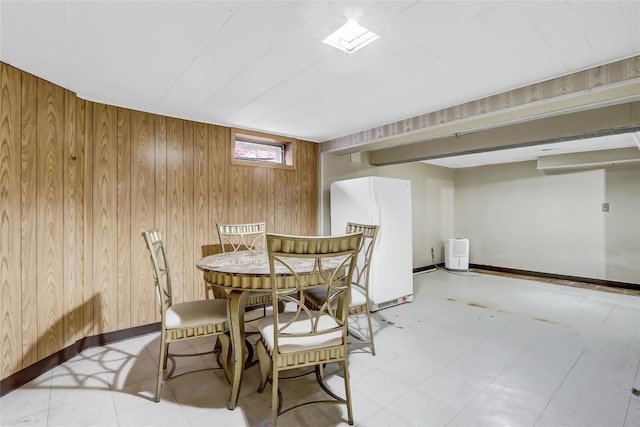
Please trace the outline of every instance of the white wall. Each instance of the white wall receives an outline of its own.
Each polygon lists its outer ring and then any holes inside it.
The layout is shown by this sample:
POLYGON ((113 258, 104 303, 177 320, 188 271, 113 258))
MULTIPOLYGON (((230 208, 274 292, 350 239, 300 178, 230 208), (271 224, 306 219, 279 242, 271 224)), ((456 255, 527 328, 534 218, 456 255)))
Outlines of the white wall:
POLYGON ((470 239, 470 263, 631 283, 640 283, 640 167, 603 169, 547 174, 537 171, 535 161, 454 170, 420 163, 375 167, 369 165, 365 152, 360 163, 351 163, 349 155, 337 156, 326 154, 322 155, 321 233, 329 233, 329 187, 332 181, 372 175, 409 179, 412 184, 413 267, 431 266, 430 248, 435 248, 437 263, 444 262, 444 240, 451 237, 466 237, 470 239), (603 202, 610 203, 610 212, 602 212, 603 202))
POLYGON ((453 234, 453 170, 421 163, 375 167, 369 165, 367 155, 363 153, 360 163, 351 163, 349 155, 336 156, 329 154, 323 154, 321 159, 322 183, 320 207, 322 234, 330 234, 330 184, 335 181, 366 176, 377 176, 398 178, 410 180, 412 189, 413 268, 431 265, 431 246, 436 252, 436 263, 444 262, 440 248, 444 239, 453 234))
POLYGON ((636 283, 640 283, 640 167, 620 169, 611 169, 606 171, 606 200, 610 206, 610 211, 605 215, 606 274, 608 280, 636 283))
POLYGON ((600 205, 604 200, 605 182, 603 170, 554 175, 545 175, 536 170, 536 162, 521 162, 509 164, 460 169, 456 170, 455 215, 454 229, 457 236, 470 238, 470 263, 603 279, 604 217, 600 205))
POLYGON ((454 227, 456 236, 470 238, 470 263, 480 264, 558 274, 635 283, 640 283, 640 189, 639 169, 619 170, 598 169, 546 175, 537 171, 535 162, 522 162, 503 165, 488 166, 455 170, 454 227), (602 202, 610 202, 610 212, 602 212, 602 202))

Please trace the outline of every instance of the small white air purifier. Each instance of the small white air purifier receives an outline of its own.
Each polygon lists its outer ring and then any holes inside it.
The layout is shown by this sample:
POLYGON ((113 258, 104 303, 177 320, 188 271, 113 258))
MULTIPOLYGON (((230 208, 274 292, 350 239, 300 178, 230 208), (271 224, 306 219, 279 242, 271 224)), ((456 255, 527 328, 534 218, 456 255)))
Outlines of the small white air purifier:
POLYGON ((455 238, 453 239, 447 239, 445 242, 445 268, 449 270, 467 271, 469 268, 469 239, 455 238))

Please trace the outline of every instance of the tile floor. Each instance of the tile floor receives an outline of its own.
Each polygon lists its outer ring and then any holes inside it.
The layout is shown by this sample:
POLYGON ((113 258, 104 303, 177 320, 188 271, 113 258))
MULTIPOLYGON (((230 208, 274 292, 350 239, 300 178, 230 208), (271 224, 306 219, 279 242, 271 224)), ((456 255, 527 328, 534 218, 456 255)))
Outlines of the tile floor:
MULTIPOLYGON (((441 270, 414 276, 415 302, 393 307, 374 313, 377 356, 354 349, 349 356, 355 424, 359 426, 640 426, 640 397, 632 395, 632 388, 640 388, 640 297, 471 272, 454 274, 441 270)), ((164 388, 161 403, 152 402, 159 334, 149 335, 90 349, 0 399, 1 426, 27 425, 70 426, 84 425, 105 426, 174 425, 258 426, 270 423, 270 386, 261 395, 255 391, 259 374, 257 365, 247 370, 238 406, 233 412, 226 409, 229 388, 219 371, 208 371, 171 380, 164 388)), ((343 407, 310 408, 284 417, 278 423, 291 426, 322 426, 347 425, 343 407)), ((300 385, 283 385, 285 400, 311 394, 310 379, 300 385)), ((191 362, 205 367, 216 365, 211 356, 191 362)), ((194 347, 205 348, 210 343, 200 342, 194 347)))

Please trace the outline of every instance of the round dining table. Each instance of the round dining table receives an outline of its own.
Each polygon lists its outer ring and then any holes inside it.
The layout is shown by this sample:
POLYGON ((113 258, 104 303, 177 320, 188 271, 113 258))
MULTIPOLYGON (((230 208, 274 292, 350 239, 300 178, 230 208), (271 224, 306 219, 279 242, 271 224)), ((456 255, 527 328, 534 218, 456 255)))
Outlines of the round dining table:
MULTIPOLYGON (((196 262, 197 268, 203 271, 205 280, 212 285, 224 289, 226 294, 232 345, 232 388, 230 398, 227 405, 228 409, 236 409, 244 368, 245 350, 245 322, 244 318, 246 301, 250 293, 270 293, 272 286, 271 275, 267 251, 263 250, 244 250, 246 251, 228 252, 207 256, 196 262)), ((277 289, 296 288, 294 273, 282 266, 276 266, 277 289)), ((314 267, 313 260, 305 259, 299 259, 289 263, 295 270, 298 275, 312 272, 314 267)))

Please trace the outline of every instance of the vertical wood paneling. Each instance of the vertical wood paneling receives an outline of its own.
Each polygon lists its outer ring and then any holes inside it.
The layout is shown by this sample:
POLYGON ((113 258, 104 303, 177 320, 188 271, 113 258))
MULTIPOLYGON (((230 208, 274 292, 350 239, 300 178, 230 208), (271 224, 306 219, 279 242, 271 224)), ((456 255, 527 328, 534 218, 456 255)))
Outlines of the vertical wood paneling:
POLYGON ((37 119, 37 223, 37 296, 39 341, 38 342, 38 357, 43 358, 63 348, 64 333, 63 328, 64 305, 63 301, 64 281, 63 272, 64 261, 63 232, 63 209, 64 199, 63 195, 64 109, 64 89, 42 80, 38 80, 37 119))
POLYGON ((93 238, 93 284, 97 297, 94 302, 94 309, 102 321, 96 325, 95 334, 117 329, 117 303, 118 299, 117 292, 117 183, 117 108, 94 102, 93 109, 93 238))
POLYGON ((74 223, 76 227, 75 236, 78 252, 74 258, 76 263, 74 267, 75 271, 76 283, 74 287, 74 308, 76 316, 73 323, 77 328, 77 339, 84 336, 85 324, 85 295, 84 286, 85 271, 87 260, 85 254, 90 253, 90 246, 87 246, 85 238, 86 228, 87 203, 86 192, 87 182, 85 165, 89 163, 86 155, 88 142, 87 121, 87 102, 74 96, 75 100, 75 128, 74 137, 75 141, 73 157, 75 157, 74 163, 74 169, 76 176, 74 189, 76 204, 74 223))
POLYGON ((28 366, 38 361, 37 345, 38 341, 38 319, 36 286, 37 280, 37 226, 37 195, 36 191, 37 175, 36 169, 37 149, 37 79, 30 74, 22 73, 22 85, 21 96, 22 100, 21 123, 21 201, 22 208, 21 223, 21 273, 22 293, 21 297, 22 329, 22 346, 23 368, 28 366))
POLYGON ((318 234, 317 213, 318 187, 317 188, 318 165, 318 144, 307 142, 299 142, 298 146, 301 153, 299 166, 300 188, 299 196, 300 204, 300 227, 302 233, 311 235, 318 234))
POLYGON ((212 231, 210 235, 213 241, 217 240, 217 235, 213 228, 216 223, 225 223, 231 221, 231 210, 229 206, 229 195, 228 184, 232 179, 229 175, 229 168, 230 160, 229 155, 230 133, 230 129, 217 126, 208 125, 209 139, 209 160, 208 164, 209 168, 209 197, 210 209, 209 226, 212 231))
POLYGON ((153 141, 155 148, 155 215, 156 226, 165 232, 166 228, 167 214, 167 146, 166 123, 166 117, 156 115, 152 115, 152 119, 154 126, 154 137, 153 141))
POLYGON ((243 174, 245 168, 241 166, 234 166, 230 168, 229 175, 229 180, 227 189, 229 202, 228 209, 228 220, 224 222, 239 223, 244 222, 243 219, 245 217, 244 212, 244 172, 243 174))
POLYGON ((84 281, 83 293, 84 329, 84 336, 93 335, 95 326, 102 323, 99 317, 100 312, 94 313, 95 300, 99 299, 99 294, 96 294, 93 284, 93 232, 93 131, 93 103, 89 101, 84 101, 84 117, 78 117, 79 129, 84 131, 85 150, 84 173, 84 198, 85 208, 83 216, 84 220, 84 226, 83 230, 85 254, 84 255, 83 273, 84 281))
MULTIPOLYGON (((183 195, 184 193, 183 208, 184 228, 182 242, 182 249, 184 264, 184 283, 183 296, 185 301, 190 301, 194 299, 194 277, 195 273, 194 264, 195 260, 199 259, 200 250, 194 251, 194 191, 194 154, 193 123, 188 121, 181 121, 183 125, 182 129, 183 135, 183 142, 182 146, 183 154, 183 168, 184 172, 183 195)), ((197 275, 200 279, 201 274, 197 275)))
MULTIPOLYGON (((200 257, 202 245, 215 241, 212 223, 209 219, 209 214, 213 207, 209 202, 209 193, 213 191, 210 186, 208 177, 211 167, 209 160, 209 154, 208 125, 201 123, 193 123, 193 194, 194 250, 197 259, 200 257)), ((202 275, 197 273, 193 286, 193 295, 194 299, 201 299, 205 297, 202 275)))
POLYGON ((118 307, 118 329, 131 328, 131 313, 130 309, 132 272, 131 253, 131 142, 131 113, 129 109, 117 108, 117 151, 118 172, 117 179, 117 205, 118 209, 117 224, 117 237, 118 251, 117 256, 118 272, 117 277, 118 283, 117 287, 118 307))
POLYGON ((167 175, 166 182, 167 188, 166 195, 167 213, 166 226, 163 231, 168 252, 170 256, 170 265, 174 287, 174 297, 176 302, 184 302, 185 264, 184 253, 182 245, 185 239, 184 182, 184 156, 182 128, 182 120, 166 118, 166 153, 167 175))
POLYGON ((209 220, 209 212, 210 208, 209 197, 209 193, 213 191, 209 183, 209 174, 212 167, 209 154, 208 125, 201 123, 194 123, 193 127, 194 131, 193 136, 194 149, 193 170, 193 193, 194 225, 194 233, 196 236, 195 248, 199 251, 201 245, 211 241, 213 235, 209 234, 211 226, 209 220))
POLYGON ((285 210, 285 200, 284 191, 281 186, 284 184, 284 180, 282 178, 282 171, 278 170, 274 170, 274 226, 273 231, 277 233, 286 233, 285 222, 285 218, 282 214, 285 210))
POLYGON ((245 197, 245 203, 250 209, 245 214, 249 222, 268 222, 267 214, 269 211, 268 207, 269 195, 267 189, 267 173, 271 168, 260 168, 254 167, 249 169, 250 184, 248 188, 245 187, 245 192, 249 193, 245 197))
POLYGON ((274 207, 275 223, 275 233, 294 234, 295 232, 294 225, 291 219, 292 206, 291 205, 291 184, 293 184, 292 179, 295 176, 292 171, 279 169, 274 171, 275 175, 274 177, 275 199, 274 207))
POLYGON ((64 306, 64 345, 68 346, 82 337, 83 324, 82 291, 82 260, 83 256, 82 237, 83 194, 82 167, 84 151, 76 136, 78 119, 77 99, 73 93, 65 90, 64 154, 64 175, 63 179, 64 189, 64 306))
POLYGON ((131 111, 131 244, 132 271, 130 311, 132 325, 142 325, 155 321, 155 295, 149 255, 141 233, 156 226, 155 199, 155 135, 154 116, 147 113, 131 111))
MULTIPOLYGON (((251 199, 252 187, 254 185, 252 169, 256 169, 257 168, 241 167, 237 169, 241 177, 236 186, 237 188, 236 192, 241 194, 236 195, 236 199, 234 202, 238 207, 238 218, 244 218, 243 222, 253 222, 251 215, 255 201, 251 199)), ((234 222, 241 222, 239 219, 234 222)), ((232 170, 234 168, 232 164, 232 170)))
POLYGON ((20 170, 21 138, 20 134, 21 84, 19 72, 9 65, 0 64, 0 350, 0 373, 4 377, 22 366, 22 344, 20 303, 21 299, 20 247, 21 239, 21 181, 20 170))
POLYGON ((290 220, 293 225, 293 230, 298 230, 294 233, 301 233, 303 229, 301 222, 301 203, 307 203, 301 200, 303 181, 306 174, 302 160, 304 156, 303 154, 305 150, 306 143, 298 140, 295 152, 295 157, 296 171, 290 171, 291 183, 288 185, 290 193, 290 207, 291 205, 290 220))
POLYGON ((267 226, 267 230, 271 232, 275 232, 276 228, 275 201, 275 169, 268 168, 267 171, 266 183, 267 203, 267 212, 266 216, 267 226))
POLYGON ((0 239, 0 340, 2 344, 0 374, 5 378, 84 336, 151 323, 158 319, 150 259, 140 232, 159 226, 167 237, 178 301, 204 298, 202 274, 194 267, 202 246, 217 241, 215 223, 267 221, 268 231, 307 234, 317 229, 317 146, 300 142, 296 171, 230 165, 230 128, 176 119, 83 101, 70 92, 0 62, 0 239))
MULTIPOLYGON (((166 233, 167 215, 167 156, 166 133, 166 117, 157 115, 153 115, 155 154, 155 193, 154 197, 155 203, 155 226, 159 228, 164 233, 166 233)), ((160 320, 159 315, 159 308, 156 301, 153 320, 157 321, 160 320)))
MULTIPOLYGON (((288 185, 290 192, 290 203, 291 209, 289 219, 292 225, 291 233, 300 233, 302 229, 300 216, 301 214, 301 206, 302 200, 300 199, 301 189, 302 173, 300 172, 294 173, 294 171, 288 171, 290 178, 289 185, 288 185)), ((300 156, 299 154, 301 150, 297 150, 298 154, 297 164, 300 165, 300 156)))

